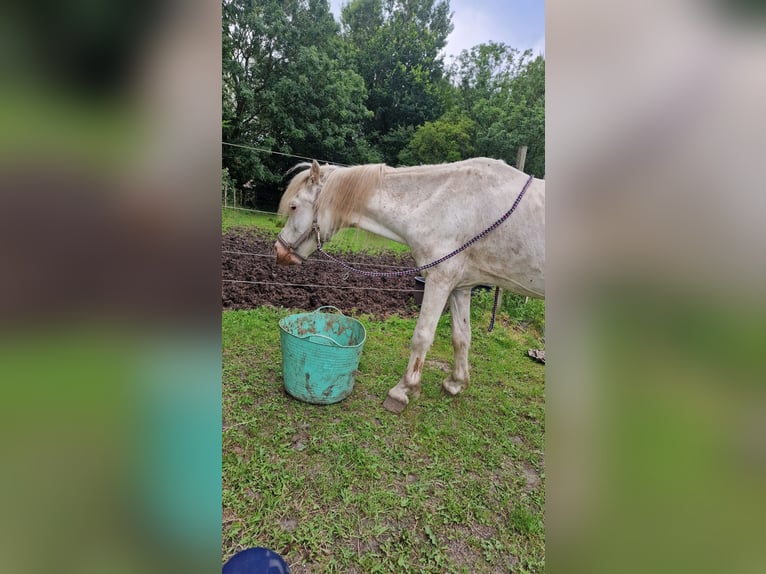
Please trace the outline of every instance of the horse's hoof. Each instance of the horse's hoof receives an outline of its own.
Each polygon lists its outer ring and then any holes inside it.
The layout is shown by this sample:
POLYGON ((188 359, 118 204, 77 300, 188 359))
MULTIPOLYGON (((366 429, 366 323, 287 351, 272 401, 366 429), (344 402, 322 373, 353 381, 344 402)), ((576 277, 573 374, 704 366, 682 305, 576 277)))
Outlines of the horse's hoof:
POLYGON ((463 391, 467 385, 460 383, 456 382, 450 378, 443 381, 442 386, 445 392, 451 396, 455 396, 463 391))
POLYGON ((388 396, 384 402, 383 407, 387 410, 395 414, 400 414, 408 404, 401 401, 388 396))

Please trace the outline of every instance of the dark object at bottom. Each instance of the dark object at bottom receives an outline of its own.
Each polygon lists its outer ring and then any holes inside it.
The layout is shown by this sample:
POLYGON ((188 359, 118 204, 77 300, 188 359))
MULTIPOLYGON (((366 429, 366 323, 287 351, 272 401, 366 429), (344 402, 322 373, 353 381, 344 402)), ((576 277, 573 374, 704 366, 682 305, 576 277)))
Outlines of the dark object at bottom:
POLYGON ((265 548, 250 548, 239 552, 230 558, 223 567, 222 574, 290 574, 289 568, 282 558, 276 553, 265 548))

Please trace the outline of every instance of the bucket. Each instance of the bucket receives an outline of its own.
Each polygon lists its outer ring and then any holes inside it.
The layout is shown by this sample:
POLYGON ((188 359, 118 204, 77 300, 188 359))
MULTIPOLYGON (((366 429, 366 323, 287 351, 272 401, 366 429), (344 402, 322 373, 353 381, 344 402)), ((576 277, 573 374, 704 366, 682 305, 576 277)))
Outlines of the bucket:
POLYGON ((344 315, 335 307, 323 306, 313 312, 291 315, 279 321, 284 386, 286 391, 295 398, 313 404, 329 404, 341 401, 349 395, 353 389, 354 379, 366 337, 365 327, 358 321, 344 315), (334 309, 336 313, 322 311, 324 309, 334 309))

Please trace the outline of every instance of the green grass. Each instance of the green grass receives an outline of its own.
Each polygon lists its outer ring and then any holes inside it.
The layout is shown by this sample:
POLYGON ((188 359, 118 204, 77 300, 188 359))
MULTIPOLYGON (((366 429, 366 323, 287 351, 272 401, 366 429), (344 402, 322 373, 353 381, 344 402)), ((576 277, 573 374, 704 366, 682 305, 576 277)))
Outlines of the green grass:
POLYGON ((276 236, 284 224, 284 221, 276 215, 255 212, 231 208, 222 208, 222 232, 226 232, 234 229, 258 229, 276 236))
POLYGON ((368 332, 353 393, 335 405, 317 406, 300 402, 283 393, 278 320, 296 311, 270 308, 223 313, 223 529, 224 559, 242 547, 265 546, 283 554, 293 572, 542 572, 544 568, 544 367, 525 356, 528 348, 541 346, 536 329, 519 329, 520 323, 501 308, 494 333, 486 333, 492 301, 490 293, 475 296, 472 311, 473 341, 470 356, 472 385, 458 397, 448 397, 439 387, 451 364, 451 341, 448 313, 442 316, 423 372, 422 395, 397 417, 381 408, 388 389, 396 383, 406 367, 415 319, 394 316, 382 321, 359 315, 368 332))

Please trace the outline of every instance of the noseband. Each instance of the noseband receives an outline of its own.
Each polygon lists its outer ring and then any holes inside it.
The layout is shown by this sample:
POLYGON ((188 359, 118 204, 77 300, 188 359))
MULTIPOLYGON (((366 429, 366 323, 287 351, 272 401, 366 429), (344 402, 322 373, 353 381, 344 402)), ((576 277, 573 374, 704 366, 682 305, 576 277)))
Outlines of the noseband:
POLYGON ((295 249, 308 239, 312 232, 316 233, 317 248, 321 248, 321 236, 319 227, 316 216, 316 213, 311 228, 308 229, 293 242, 291 243, 282 236, 282 232, 281 230, 277 237, 277 241, 303 262, 307 259, 300 255, 295 249))

